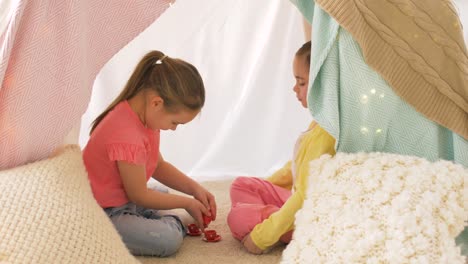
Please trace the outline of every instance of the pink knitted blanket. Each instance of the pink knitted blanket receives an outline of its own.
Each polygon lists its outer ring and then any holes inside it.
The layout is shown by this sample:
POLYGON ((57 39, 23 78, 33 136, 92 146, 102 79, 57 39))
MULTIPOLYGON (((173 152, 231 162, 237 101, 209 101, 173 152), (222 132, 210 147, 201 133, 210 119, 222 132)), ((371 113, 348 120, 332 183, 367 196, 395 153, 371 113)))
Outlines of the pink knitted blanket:
POLYGON ((18 0, 12 4, 13 12, 8 21, 5 31, 0 33, 1 60, 0 65, 0 80, 2 84, 0 91, 0 170, 13 167, 45 158, 62 142, 65 136, 80 120, 87 107, 90 98, 93 82, 98 72, 108 60, 124 46, 159 17, 174 0, 98 1, 91 0, 18 0))

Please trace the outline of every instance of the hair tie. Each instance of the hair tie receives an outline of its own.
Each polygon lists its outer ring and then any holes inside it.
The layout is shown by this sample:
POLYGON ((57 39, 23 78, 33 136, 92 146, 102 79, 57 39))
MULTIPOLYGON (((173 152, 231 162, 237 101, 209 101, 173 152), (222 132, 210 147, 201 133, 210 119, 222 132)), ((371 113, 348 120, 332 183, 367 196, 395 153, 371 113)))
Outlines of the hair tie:
POLYGON ((162 64, 163 60, 168 56, 166 55, 164 55, 164 56, 156 61, 155 64, 162 64))

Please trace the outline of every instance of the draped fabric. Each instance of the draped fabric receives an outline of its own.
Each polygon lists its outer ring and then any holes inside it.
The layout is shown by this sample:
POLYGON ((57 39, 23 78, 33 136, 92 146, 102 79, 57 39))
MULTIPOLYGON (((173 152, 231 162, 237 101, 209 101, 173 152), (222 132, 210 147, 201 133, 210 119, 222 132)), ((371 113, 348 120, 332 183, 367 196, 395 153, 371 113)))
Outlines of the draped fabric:
POLYGON ((0 76, 1 85, 0 92, 0 169, 5 169, 48 157, 53 149, 62 143, 65 136, 80 120, 89 103, 93 81, 102 67, 113 55, 134 38, 164 12, 172 0, 153 1, 149 0, 128 1, 56 0, 21 0, 17 1, 7 0, 0 5, 2 17, 0 21, 0 43, 1 47, 0 76))
POLYGON ((431 120, 419 112, 403 98, 397 95, 394 89, 379 73, 366 63, 361 47, 351 34, 326 12, 317 5, 312 5, 307 1, 298 1, 297 6, 312 23, 312 50, 310 78, 310 86, 308 96, 308 102, 309 108, 315 120, 332 135, 337 139, 337 151, 350 152, 383 152, 396 153, 423 157, 433 161, 439 159, 451 160, 468 167, 468 141, 461 136, 431 120))

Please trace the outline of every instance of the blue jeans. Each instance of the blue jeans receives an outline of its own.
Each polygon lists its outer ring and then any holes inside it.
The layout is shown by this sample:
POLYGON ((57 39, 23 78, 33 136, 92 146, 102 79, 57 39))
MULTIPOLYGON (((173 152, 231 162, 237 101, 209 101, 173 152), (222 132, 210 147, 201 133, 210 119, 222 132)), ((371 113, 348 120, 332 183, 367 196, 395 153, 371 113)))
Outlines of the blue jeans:
POLYGON ((119 233, 123 241, 132 254, 137 255, 164 257, 174 254, 181 246, 183 239, 186 234, 186 230, 178 216, 168 215, 160 216, 157 210, 149 209, 144 208, 133 203, 129 203, 119 207, 104 208, 105 211, 119 233))

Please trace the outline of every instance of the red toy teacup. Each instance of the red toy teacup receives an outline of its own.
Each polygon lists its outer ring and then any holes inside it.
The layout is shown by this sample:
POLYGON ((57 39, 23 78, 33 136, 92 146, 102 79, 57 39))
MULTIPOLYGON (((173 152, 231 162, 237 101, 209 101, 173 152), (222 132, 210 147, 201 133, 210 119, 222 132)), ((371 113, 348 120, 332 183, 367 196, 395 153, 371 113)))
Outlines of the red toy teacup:
POLYGON ((204 215, 203 214, 203 219, 205 227, 206 227, 210 224, 212 220, 210 216, 204 215))
POLYGON ((204 232, 205 238, 203 240, 207 242, 216 242, 220 240, 221 238, 221 236, 217 234, 215 230, 205 230, 204 232))
POLYGON ((196 236, 201 235, 202 232, 201 231, 199 227, 195 224, 190 224, 186 227, 188 228, 187 234, 191 236, 196 236))

